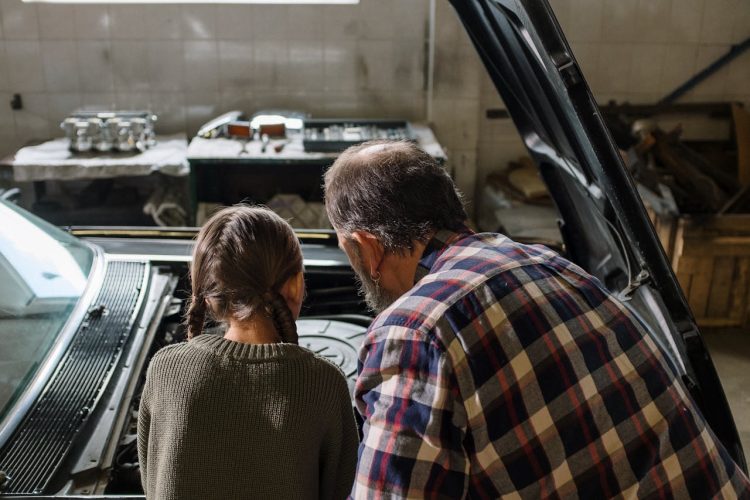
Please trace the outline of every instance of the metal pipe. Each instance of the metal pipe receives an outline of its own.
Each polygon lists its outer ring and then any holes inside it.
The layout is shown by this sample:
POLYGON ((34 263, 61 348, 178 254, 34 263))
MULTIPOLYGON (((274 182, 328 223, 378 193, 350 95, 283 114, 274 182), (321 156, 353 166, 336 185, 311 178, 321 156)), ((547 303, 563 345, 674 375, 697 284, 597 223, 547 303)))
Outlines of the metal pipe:
POLYGON ((721 68, 739 56, 750 47, 750 38, 748 38, 736 45, 732 45, 729 51, 698 73, 685 82, 659 101, 659 104, 668 104, 676 100, 713 74, 721 68))

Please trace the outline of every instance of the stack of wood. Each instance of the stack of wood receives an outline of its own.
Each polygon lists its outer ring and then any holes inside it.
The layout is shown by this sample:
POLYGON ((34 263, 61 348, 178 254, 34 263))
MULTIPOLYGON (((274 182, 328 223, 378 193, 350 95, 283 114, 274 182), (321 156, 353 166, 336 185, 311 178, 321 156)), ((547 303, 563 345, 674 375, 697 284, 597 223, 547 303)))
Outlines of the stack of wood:
POLYGON ((697 321, 703 327, 750 328, 750 114, 740 105, 732 103, 730 112, 724 114, 730 121, 728 141, 683 141, 681 126, 664 131, 639 115, 629 123, 620 120, 610 127, 623 151, 623 156, 635 179, 654 226, 697 321))
POLYGON ((750 213, 750 113, 738 104, 731 104, 731 110, 734 141, 724 142, 704 142, 688 143, 682 140, 682 127, 678 126, 666 132, 648 120, 638 119, 631 124, 635 140, 625 154, 626 162, 637 182, 651 192, 663 196, 667 187, 680 214, 705 214, 750 213))

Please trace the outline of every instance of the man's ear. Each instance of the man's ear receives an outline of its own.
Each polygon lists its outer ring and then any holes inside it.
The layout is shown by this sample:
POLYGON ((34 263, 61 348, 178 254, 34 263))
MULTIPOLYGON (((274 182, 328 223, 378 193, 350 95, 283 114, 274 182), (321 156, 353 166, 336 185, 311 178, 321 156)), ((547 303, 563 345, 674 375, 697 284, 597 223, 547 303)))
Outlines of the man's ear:
POLYGON ((376 236, 366 231, 353 231, 350 236, 358 244, 365 270, 372 276, 377 274, 385 254, 385 249, 376 236))

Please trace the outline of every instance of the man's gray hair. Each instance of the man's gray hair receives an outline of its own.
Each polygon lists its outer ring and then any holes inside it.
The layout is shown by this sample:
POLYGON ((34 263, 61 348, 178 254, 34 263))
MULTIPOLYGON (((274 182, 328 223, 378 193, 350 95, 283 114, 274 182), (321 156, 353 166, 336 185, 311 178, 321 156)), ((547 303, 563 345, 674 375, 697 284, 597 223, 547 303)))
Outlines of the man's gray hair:
POLYGON ((467 218, 460 196, 451 178, 438 162, 414 143, 406 141, 369 141, 352 147, 342 153, 326 173, 324 179, 326 211, 333 226, 346 236, 357 230, 369 232, 377 237, 388 253, 404 253, 412 250, 415 241, 426 242, 431 232, 441 229, 455 230, 463 224, 467 218))

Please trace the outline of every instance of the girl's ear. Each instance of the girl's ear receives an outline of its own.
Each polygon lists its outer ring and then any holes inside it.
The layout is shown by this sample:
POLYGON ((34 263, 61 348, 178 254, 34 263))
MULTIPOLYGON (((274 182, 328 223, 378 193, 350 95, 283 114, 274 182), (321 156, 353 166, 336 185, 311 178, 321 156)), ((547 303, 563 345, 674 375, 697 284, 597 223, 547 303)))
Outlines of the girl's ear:
POLYGON ((281 288, 280 293, 285 300, 295 320, 299 317, 304 296, 305 288, 303 272, 299 272, 288 280, 281 288))

